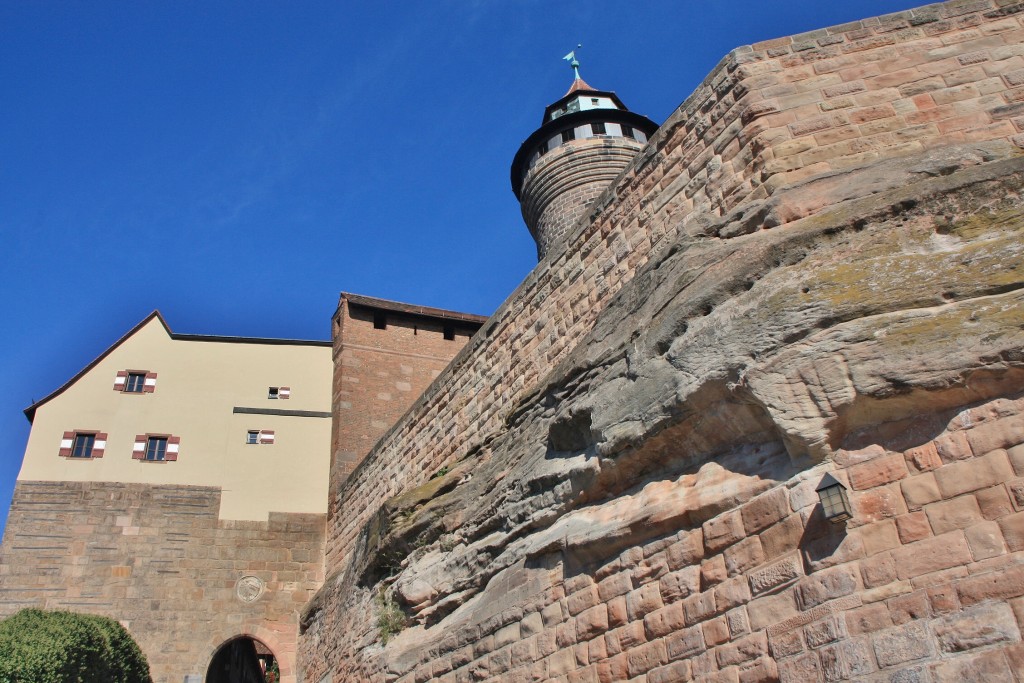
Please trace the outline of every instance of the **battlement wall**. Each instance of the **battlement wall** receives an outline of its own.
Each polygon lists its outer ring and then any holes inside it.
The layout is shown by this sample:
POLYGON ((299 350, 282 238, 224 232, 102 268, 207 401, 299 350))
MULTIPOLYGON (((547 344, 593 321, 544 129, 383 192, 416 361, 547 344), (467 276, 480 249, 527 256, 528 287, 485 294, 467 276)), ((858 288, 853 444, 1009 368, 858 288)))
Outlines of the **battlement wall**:
POLYGON ((734 49, 663 126, 566 241, 564 249, 543 260, 434 383, 351 474, 331 505, 347 512, 333 517, 328 528, 327 573, 343 570, 364 526, 386 500, 422 482, 473 452, 486 448, 544 379, 592 329, 599 313, 662 246, 674 244, 682 235, 704 235, 710 222, 726 226, 707 236, 722 239, 781 225, 815 213, 825 205, 877 192, 901 180, 896 176, 850 185, 838 180, 844 171, 882 159, 914 155, 939 146, 1003 139, 1024 146, 1024 4, 999 0, 976 0, 940 4, 734 49))

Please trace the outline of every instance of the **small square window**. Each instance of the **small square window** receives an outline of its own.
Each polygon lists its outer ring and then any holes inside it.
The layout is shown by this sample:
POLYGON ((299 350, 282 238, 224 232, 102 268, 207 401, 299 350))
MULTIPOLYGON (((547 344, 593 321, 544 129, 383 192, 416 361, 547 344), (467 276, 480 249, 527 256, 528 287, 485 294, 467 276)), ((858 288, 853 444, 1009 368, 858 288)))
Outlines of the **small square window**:
POLYGON ((127 393, 142 393, 144 390, 145 379, 146 375, 143 373, 129 372, 126 379, 125 386, 123 391, 127 393))
POLYGON ((84 434, 76 433, 74 439, 71 456, 75 458, 89 458, 93 457, 93 452, 96 434, 84 434))
POLYGON ((443 336, 445 340, 454 340, 455 336, 455 331, 454 326, 450 325, 445 325, 443 331, 443 336))
POLYGON ((629 126, 624 124, 620 124, 621 126, 623 136, 626 137, 635 139, 634 130, 629 126))
POLYGON ((546 141, 540 145, 538 149, 538 156, 542 156, 548 152, 548 144, 546 141))
POLYGON ((246 444, 259 444, 260 430, 249 430, 247 433, 246 444))
POLYGON ((387 320, 386 315, 382 312, 374 312, 374 328, 384 330, 387 326, 387 320))
POLYGON ((162 461, 166 458, 168 438, 164 437, 148 437, 145 455, 145 460, 154 461, 162 461))
POLYGON ((606 128, 604 122, 596 122, 591 124, 592 131, 594 135, 606 135, 606 128))
POLYGON ((562 143, 567 142, 575 139, 575 129, 568 129, 561 132, 562 143))
POLYGON ((280 394, 279 387, 268 387, 268 399, 278 399, 280 394))

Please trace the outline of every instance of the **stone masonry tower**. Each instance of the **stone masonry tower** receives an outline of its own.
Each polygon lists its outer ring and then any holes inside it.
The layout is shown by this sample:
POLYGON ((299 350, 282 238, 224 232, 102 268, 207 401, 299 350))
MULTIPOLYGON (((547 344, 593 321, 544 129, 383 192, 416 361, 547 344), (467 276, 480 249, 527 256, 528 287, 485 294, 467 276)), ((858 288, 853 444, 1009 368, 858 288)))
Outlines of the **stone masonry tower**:
POLYGON ((511 169, 511 186, 520 202, 524 219, 537 244, 539 260, 548 252, 584 214, 592 203, 632 160, 658 126, 648 118, 628 110, 613 92, 597 90, 580 78, 574 54, 570 53, 575 79, 567 93, 545 109, 542 125, 522 144, 514 158, 511 169))

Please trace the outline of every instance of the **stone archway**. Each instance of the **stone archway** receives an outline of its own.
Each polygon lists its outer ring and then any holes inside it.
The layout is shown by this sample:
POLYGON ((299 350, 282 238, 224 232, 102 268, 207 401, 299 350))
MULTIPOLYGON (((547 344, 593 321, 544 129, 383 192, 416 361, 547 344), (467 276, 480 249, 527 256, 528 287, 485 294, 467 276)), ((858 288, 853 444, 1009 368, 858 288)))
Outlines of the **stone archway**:
POLYGON ((274 653, 265 643, 251 636, 239 635, 223 643, 212 656, 205 677, 205 683, 279 683, 280 675, 274 653))

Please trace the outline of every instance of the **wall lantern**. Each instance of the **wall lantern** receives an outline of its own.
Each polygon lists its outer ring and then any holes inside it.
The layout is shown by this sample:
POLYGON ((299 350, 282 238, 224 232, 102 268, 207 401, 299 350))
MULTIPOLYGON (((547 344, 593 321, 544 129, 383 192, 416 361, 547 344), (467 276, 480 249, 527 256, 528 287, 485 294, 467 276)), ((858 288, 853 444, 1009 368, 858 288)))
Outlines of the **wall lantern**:
POLYGON ((845 486, 827 472, 816 489, 820 499, 826 519, 833 523, 841 523, 852 518, 852 509, 850 505, 845 486))

